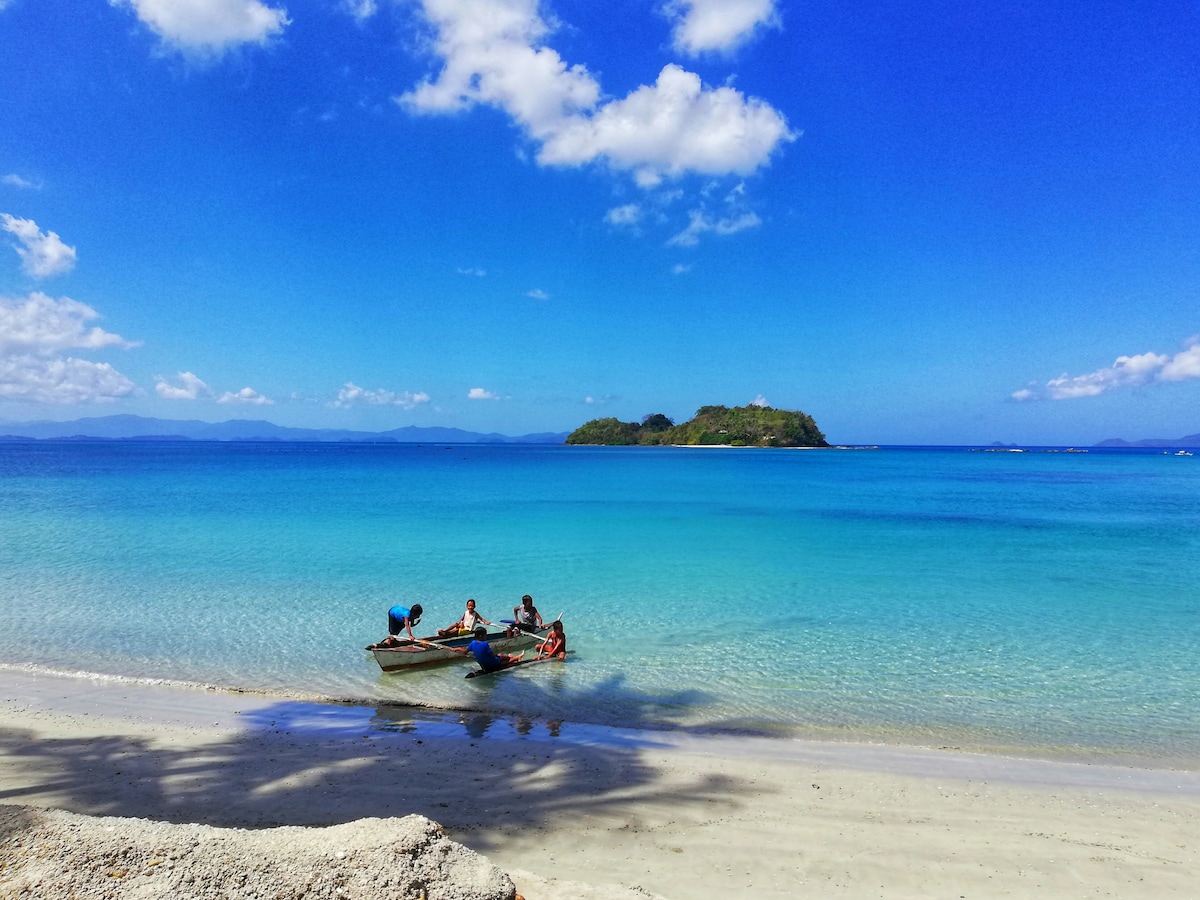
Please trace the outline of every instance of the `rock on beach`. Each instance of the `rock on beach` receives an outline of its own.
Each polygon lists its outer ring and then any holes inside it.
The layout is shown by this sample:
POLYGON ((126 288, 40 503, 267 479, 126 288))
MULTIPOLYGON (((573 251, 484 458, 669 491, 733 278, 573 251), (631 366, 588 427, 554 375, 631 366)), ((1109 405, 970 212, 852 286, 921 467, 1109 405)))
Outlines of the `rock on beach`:
POLYGON ((447 838, 439 824, 418 814, 397 818, 368 818, 329 827, 281 827, 253 830, 160 822, 133 818, 99 817, 20 806, 0 806, 0 898, 113 898, 129 900, 170 897, 180 900, 225 900, 233 897, 287 900, 516 900, 515 886, 508 875, 479 854, 447 838))

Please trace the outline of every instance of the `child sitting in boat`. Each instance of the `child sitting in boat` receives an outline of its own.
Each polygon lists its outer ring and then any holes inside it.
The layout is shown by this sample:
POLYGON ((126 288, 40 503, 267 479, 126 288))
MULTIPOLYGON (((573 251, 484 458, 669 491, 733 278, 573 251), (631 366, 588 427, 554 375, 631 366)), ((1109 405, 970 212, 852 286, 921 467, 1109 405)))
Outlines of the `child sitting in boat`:
POLYGON ((537 658, 544 658, 555 657, 559 659, 565 659, 567 647, 565 634, 561 620, 555 620, 551 625, 551 629, 544 642, 538 645, 535 649, 537 653, 537 658))
POLYGON ((514 624, 509 630, 510 636, 520 631, 533 632, 544 625, 539 612, 533 604, 533 598, 527 594, 522 597, 521 605, 514 608, 514 624))
POLYGON ((423 610, 421 604, 414 604, 410 607, 398 605, 391 607, 388 613, 388 637, 377 643, 369 645, 365 649, 372 650, 397 646, 406 642, 396 637, 402 629, 408 633, 408 644, 414 640, 412 626, 419 623, 423 610))
POLYGON ((437 634, 442 637, 473 633, 480 622, 490 626, 494 624, 476 612, 476 600, 468 599, 466 603, 466 610, 459 620, 443 629, 439 629, 437 634))

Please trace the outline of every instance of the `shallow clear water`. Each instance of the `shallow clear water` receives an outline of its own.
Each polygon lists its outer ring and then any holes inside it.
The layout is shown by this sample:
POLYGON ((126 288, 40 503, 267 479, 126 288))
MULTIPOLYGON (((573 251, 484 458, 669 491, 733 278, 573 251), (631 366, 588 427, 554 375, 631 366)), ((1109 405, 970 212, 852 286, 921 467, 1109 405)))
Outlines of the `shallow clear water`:
POLYGON ((960 745, 1138 754, 1171 760, 1200 760, 1200 459, 1148 453, 982 453, 959 450, 797 451, 446 445, 213 444, 149 443, 0 443, 0 662, 342 698, 412 702, 611 724, 730 728, 960 745), (427 612, 419 632, 450 623, 470 596, 491 620, 506 616, 527 591, 548 619, 562 612, 575 655, 567 663, 466 682, 463 667, 385 676, 361 647, 383 635, 389 604, 420 602, 427 612))

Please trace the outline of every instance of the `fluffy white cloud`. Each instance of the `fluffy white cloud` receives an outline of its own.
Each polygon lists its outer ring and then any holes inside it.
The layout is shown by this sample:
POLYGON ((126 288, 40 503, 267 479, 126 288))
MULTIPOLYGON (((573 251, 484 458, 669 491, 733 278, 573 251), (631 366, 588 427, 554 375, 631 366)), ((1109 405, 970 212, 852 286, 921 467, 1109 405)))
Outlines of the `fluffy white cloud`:
POLYGON ((758 394, 748 405, 761 408, 769 408, 769 404, 765 397, 761 394, 758 394))
POLYGON ((62 241, 56 232, 42 232, 33 220, 18 218, 4 212, 0 217, 0 228, 16 237, 20 245, 14 248, 22 260, 23 269, 34 278, 44 278, 64 273, 74 267, 76 260, 76 250, 62 241))
POLYGON ((8 357, 0 355, 0 398, 30 402, 67 404, 111 402, 136 392, 136 386, 127 378, 107 363, 97 363, 70 357, 49 359, 30 355, 8 357))
POLYGON ((253 43, 262 44, 281 32, 289 23, 285 9, 272 7, 258 0, 109 0, 113 6, 130 6, 138 18, 167 44, 185 52, 206 55, 218 55, 240 44, 253 43))
POLYGON ((217 403, 228 404, 233 403, 255 405, 273 405, 274 401, 256 391, 249 387, 244 387, 240 391, 234 392, 227 392, 221 395, 217 399, 217 403))
POLYGON ((468 399, 473 400, 494 400, 499 399, 498 395, 485 389, 480 387, 472 388, 468 391, 468 399))
POLYGON ((100 316, 91 307, 68 298, 54 299, 36 291, 24 298, 0 297, 0 398, 46 403, 108 402, 135 392, 136 386, 108 363, 97 363, 61 354, 72 349, 130 348, 138 345, 89 324, 100 316))
POLYGON ((745 97, 732 87, 707 88, 698 76, 675 65, 665 66, 654 85, 639 87, 623 99, 601 102, 600 86, 583 65, 568 66, 544 41, 550 30, 537 13, 537 0, 421 0, 421 6, 434 31, 433 49, 444 61, 440 72, 396 100, 412 112, 439 113, 459 111, 476 104, 492 105, 506 111, 540 147, 537 160, 544 165, 577 166, 603 160, 614 169, 632 172, 638 184, 647 188, 689 172, 717 175, 752 172, 764 165, 779 144, 794 139, 783 116, 765 101, 745 97))
POLYGON ((758 227, 762 220, 752 211, 724 217, 712 217, 703 210, 693 210, 689 215, 689 224, 685 229, 668 240, 667 244, 673 246, 695 246, 699 241, 701 236, 708 233, 724 236, 733 234, 751 228, 758 227))
POLYGON ((414 393, 404 392, 398 393, 382 389, 376 390, 363 389, 352 382, 346 382, 339 391, 336 399, 328 404, 331 408, 348 408, 358 405, 376 405, 395 406, 410 410, 420 404, 429 402, 431 398, 427 393, 421 392, 414 393))
POLYGON ((778 19, 774 0, 669 0, 665 9, 668 16, 675 20, 673 42, 676 49, 693 55, 708 51, 729 51, 750 37, 758 27, 778 27, 778 19))
POLYGON ((167 380, 160 376, 156 376, 155 390, 160 397, 170 400, 195 400, 202 395, 211 395, 211 390, 205 382, 189 371, 178 373, 178 378, 181 383, 178 387, 169 384, 167 380))
POLYGON ((1011 393, 1012 399, 1019 401, 1047 399, 1062 400, 1096 396, 1115 389, 1196 378, 1200 378, 1200 335, 1189 339, 1187 348, 1172 356, 1150 352, 1137 355, 1118 357, 1112 365, 1084 375, 1072 376, 1065 374, 1049 381, 1041 388, 1031 386, 1011 393))
POLYGON ((98 349, 108 347, 130 348, 139 345, 94 326, 89 328, 87 324, 101 317, 89 306, 65 297, 56 300, 40 292, 34 292, 23 298, 0 297, 0 355, 23 354, 49 356, 68 349, 98 349))

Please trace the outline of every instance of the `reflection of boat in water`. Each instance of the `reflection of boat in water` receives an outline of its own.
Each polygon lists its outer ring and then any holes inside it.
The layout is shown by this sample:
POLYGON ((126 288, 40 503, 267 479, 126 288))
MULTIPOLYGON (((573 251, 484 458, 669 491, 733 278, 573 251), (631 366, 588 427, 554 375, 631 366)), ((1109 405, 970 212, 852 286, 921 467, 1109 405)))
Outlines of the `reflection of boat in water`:
MULTIPOLYGON (((397 672, 457 661, 473 661, 471 656, 455 652, 449 648, 464 648, 475 639, 472 634, 453 637, 436 637, 417 639, 421 642, 370 650, 383 672, 397 672)), ((487 634, 486 640, 497 652, 511 652, 528 648, 539 642, 548 630, 548 626, 533 632, 520 632, 513 636, 504 631, 487 634)))

